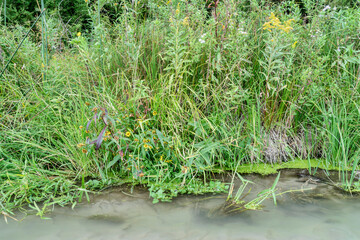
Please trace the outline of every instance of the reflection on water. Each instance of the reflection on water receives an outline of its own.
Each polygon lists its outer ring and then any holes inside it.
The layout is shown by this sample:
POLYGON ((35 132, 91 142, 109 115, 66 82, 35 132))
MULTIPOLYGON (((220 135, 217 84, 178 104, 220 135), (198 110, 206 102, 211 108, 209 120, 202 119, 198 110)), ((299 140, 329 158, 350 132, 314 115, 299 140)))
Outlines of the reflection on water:
MULTIPOLYGON (((302 181, 290 174, 283 174, 278 186, 283 191, 291 189, 312 188, 313 190, 285 194, 278 198, 278 205, 274 206, 270 200, 265 203, 266 207, 261 211, 248 211, 238 215, 228 216, 220 213, 216 215, 209 213, 224 203, 224 196, 202 196, 196 197, 186 196, 178 198, 171 203, 152 204, 146 192, 138 189, 131 197, 123 193, 124 189, 115 189, 100 196, 96 196, 90 204, 86 203, 79 205, 73 210, 69 208, 56 208, 54 212, 49 215, 50 220, 43 220, 35 216, 29 216, 21 222, 15 222, 10 219, 7 225, 4 220, 0 220, 0 233, 1 239, 21 240, 27 239, 31 240, 74 239, 80 240, 145 239, 255 239, 293 240, 308 239, 359 239, 360 231, 358 224, 358 219, 360 215, 360 201, 356 198, 345 197, 331 187, 325 184, 314 183, 310 181, 302 181)), ((246 177, 257 183, 252 193, 271 186, 275 176, 263 178, 252 176, 246 177)))

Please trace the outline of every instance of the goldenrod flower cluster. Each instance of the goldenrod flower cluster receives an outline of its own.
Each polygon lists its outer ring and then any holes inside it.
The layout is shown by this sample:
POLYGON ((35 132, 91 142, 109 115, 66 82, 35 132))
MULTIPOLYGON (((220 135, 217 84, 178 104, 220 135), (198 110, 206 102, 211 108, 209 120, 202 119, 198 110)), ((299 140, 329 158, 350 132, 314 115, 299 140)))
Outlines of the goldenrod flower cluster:
POLYGON ((294 29, 291 26, 291 22, 295 21, 294 19, 290 19, 286 21, 283 23, 278 19, 272 11, 271 14, 269 18, 270 21, 263 24, 263 29, 271 32, 273 28, 274 29, 277 29, 281 30, 286 33, 287 33, 294 29))

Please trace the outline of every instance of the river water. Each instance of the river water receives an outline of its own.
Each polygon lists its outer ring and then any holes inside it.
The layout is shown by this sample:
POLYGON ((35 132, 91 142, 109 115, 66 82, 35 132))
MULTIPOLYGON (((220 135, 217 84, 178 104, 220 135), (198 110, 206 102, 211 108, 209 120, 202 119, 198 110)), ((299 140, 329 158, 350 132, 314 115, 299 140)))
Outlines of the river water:
MULTIPOLYGON (((1 218, 0 223, 0 239, 23 240, 74 240, 157 239, 231 239, 254 240, 266 239, 271 240, 330 239, 360 239, 360 229, 358 220, 360 216, 360 198, 346 195, 327 184, 317 182, 292 171, 282 174, 278 186, 278 192, 290 190, 305 190, 287 193, 277 197, 277 207, 273 204, 272 200, 267 200, 262 211, 246 211, 240 214, 228 215, 217 210, 224 204, 226 195, 181 196, 169 203, 152 204, 145 189, 136 189, 131 193, 129 189, 125 187, 111 189, 100 195, 93 196, 91 202, 79 204, 74 209, 57 207, 47 215, 50 219, 45 220, 33 215, 28 216, 21 221, 17 222, 8 218, 8 224, 1 218)), ((256 183, 252 187, 250 199, 258 192, 271 186, 276 176, 265 177, 249 175, 244 177, 256 183)))

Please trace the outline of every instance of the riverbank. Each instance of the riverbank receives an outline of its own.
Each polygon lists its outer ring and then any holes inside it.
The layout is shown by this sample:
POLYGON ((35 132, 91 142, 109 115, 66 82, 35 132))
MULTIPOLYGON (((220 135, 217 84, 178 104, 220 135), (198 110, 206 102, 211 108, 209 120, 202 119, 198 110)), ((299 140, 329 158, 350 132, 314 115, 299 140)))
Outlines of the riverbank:
MULTIPOLYGON (((227 194, 193 196, 185 195, 181 196, 170 203, 153 204, 145 188, 117 187, 90 196, 90 203, 79 204, 74 210, 69 207, 62 208, 57 206, 44 216, 50 219, 41 219, 33 214, 28 216, 20 222, 8 219, 8 224, 1 224, 5 221, 0 218, 0 229, 4 237, 15 239, 20 239, 24 237, 31 240, 40 238, 64 239, 75 236, 79 239, 98 239, 102 237, 108 239, 116 239, 120 238, 133 239, 145 238, 150 239, 197 239, 201 238, 212 239, 236 239, 240 237, 248 239, 299 239, 304 238, 313 240, 324 239, 356 239, 359 233, 356 220, 359 214, 359 203, 358 198, 342 194, 330 185, 299 177, 300 171, 282 171, 280 180, 277 185, 277 193, 288 191, 288 193, 277 196, 277 207, 271 199, 263 202, 264 208, 260 211, 247 211, 240 214, 225 214, 221 209, 227 198, 227 194)), ((252 190, 245 200, 250 201, 261 191, 272 186, 276 176, 261 177, 249 174, 243 177, 255 183, 250 186, 252 190)), ((241 186, 241 181, 235 180, 236 187, 241 186)), ((232 179, 224 177, 228 183, 232 179)))
POLYGON ((169 200, 179 193, 220 192, 227 191, 226 184, 212 180, 215 173, 227 171, 232 172, 269 174, 284 168, 298 168, 311 169, 311 175, 316 169, 337 170, 341 188, 349 192, 358 191, 360 186, 356 180, 358 174, 360 131, 360 93, 359 26, 360 8, 331 1, 329 6, 309 1, 303 6, 285 1, 277 4, 261 1, 221 3, 215 6, 217 15, 208 15, 201 2, 170 1, 166 2, 141 1, 137 4, 106 2, 81 1, 81 6, 93 16, 85 25, 64 26, 60 11, 37 13, 32 26, 9 25, 0 28, 0 103, 0 208, 5 214, 27 206, 43 211, 36 206, 41 202, 48 207, 55 205, 76 205, 79 200, 85 200, 90 192, 125 182, 136 184, 146 183, 153 200, 169 200), (111 15, 107 15, 109 7, 120 8, 111 15), (306 8, 306 20, 301 13, 306 8))

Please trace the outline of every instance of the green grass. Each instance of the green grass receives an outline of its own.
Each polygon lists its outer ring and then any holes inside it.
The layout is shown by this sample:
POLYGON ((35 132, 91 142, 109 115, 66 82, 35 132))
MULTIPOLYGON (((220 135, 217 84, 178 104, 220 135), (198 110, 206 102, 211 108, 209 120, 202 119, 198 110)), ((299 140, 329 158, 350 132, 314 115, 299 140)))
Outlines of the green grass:
POLYGON ((98 1, 96 5, 87 4, 92 20, 92 28, 79 34, 75 33, 69 35, 68 28, 61 23, 58 14, 47 12, 31 31, 21 26, 5 26, 0 29, 0 66, 4 73, 0 83, 0 165, 3 170, 0 176, 0 188, 4 195, 0 202, 2 211, 9 212, 17 208, 43 201, 47 204, 58 203, 73 203, 84 198, 84 193, 131 179, 134 184, 146 183, 155 198, 166 199, 174 184, 189 189, 196 182, 209 182, 213 172, 228 170, 243 173, 271 174, 281 169, 296 168, 338 170, 345 191, 355 191, 359 185, 353 181, 358 167, 360 126, 359 89, 359 9, 342 7, 325 11, 321 5, 309 5, 307 10, 309 22, 305 25, 297 5, 288 0, 292 10, 288 13, 283 3, 268 5, 256 0, 251 4, 233 1, 217 5, 218 16, 207 18, 201 1, 190 4, 173 1, 168 4, 155 1, 143 1, 122 5, 116 22, 111 22, 105 13, 108 6, 98 1), (272 11, 282 24, 273 19, 271 32, 262 28, 270 19, 272 11), (285 31, 282 26, 287 22, 292 29, 285 31), (65 42, 63 36, 76 36, 65 42), (146 15, 142 7, 146 2, 146 15))

